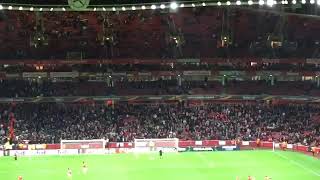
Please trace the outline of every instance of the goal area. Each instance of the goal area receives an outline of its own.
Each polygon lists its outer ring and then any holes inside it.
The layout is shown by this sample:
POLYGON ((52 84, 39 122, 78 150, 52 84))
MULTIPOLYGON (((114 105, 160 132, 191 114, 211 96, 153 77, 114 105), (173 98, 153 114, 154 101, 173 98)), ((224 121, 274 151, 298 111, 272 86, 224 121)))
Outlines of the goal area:
POLYGON ((106 141, 103 139, 93 139, 91 140, 61 140, 60 144, 60 148, 61 150, 66 149, 78 149, 80 155, 81 154, 104 154, 105 152, 106 141))
POLYGON ((179 138, 161 138, 159 139, 135 139, 134 142, 134 152, 156 152, 161 150, 165 152, 176 152, 178 149, 179 138))

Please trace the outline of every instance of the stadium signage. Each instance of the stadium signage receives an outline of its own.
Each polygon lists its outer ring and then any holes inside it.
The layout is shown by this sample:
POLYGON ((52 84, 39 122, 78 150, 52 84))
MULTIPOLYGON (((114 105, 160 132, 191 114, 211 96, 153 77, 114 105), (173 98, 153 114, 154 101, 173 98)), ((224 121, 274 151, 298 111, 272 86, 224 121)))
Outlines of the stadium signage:
POLYGON ((228 151, 239 150, 239 147, 235 146, 222 146, 222 150, 228 151))
POLYGON ((226 145, 226 141, 219 141, 219 145, 226 145))
POLYGON ((178 152, 185 152, 186 150, 186 148, 178 148, 178 152))
POLYGON ((305 97, 298 97, 286 96, 288 97, 283 97, 280 99, 289 100, 302 101, 306 101, 309 99, 305 97))
MULTIPOLYGON (((94 73, 93 72, 92 77, 106 77, 112 75, 109 73, 94 73)), ((91 76, 91 75, 90 74, 90 76, 91 76)))
POLYGON ((201 76, 210 76, 211 75, 211 71, 183 71, 183 75, 188 76, 198 76, 196 75, 201 76))
POLYGON ((282 60, 280 59, 269 59, 263 58, 262 61, 264 63, 278 63, 282 60))
POLYGON ((68 78, 72 78, 79 77, 79 72, 75 71, 71 72, 50 72, 50 77, 55 78, 64 78, 64 77, 68 78))
POLYGON ((46 77, 49 75, 45 72, 23 72, 22 75, 23 78, 36 78, 41 77, 39 78, 46 77))
POLYGON ((91 99, 95 101, 99 101, 114 100, 121 100, 121 98, 119 97, 95 97, 91 99))
POLYGON ((0 98, 0 102, 24 102, 24 99, 22 98, 0 98))
POLYGON ((242 141, 242 145, 247 146, 251 145, 249 143, 251 142, 247 141, 242 141))
POLYGON ((195 141, 195 145, 202 145, 202 141, 195 141))
POLYGON ((209 101, 223 100, 234 101, 261 100, 263 101, 272 99, 277 100, 281 100, 285 102, 285 103, 289 103, 289 101, 302 101, 319 102, 319 98, 308 96, 285 96, 253 95, 217 95, 213 96, 207 95, 183 95, 179 96, 171 95, 160 95, 158 96, 92 96, 78 96, 70 97, 72 96, 58 97, 41 97, 19 98, 0 98, 0 103, 15 102, 21 102, 19 103, 26 102, 24 103, 33 102, 79 102, 77 101, 90 102, 95 101, 97 102, 110 100, 117 101, 130 101, 134 100, 137 103, 147 101, 168 100, 166 101, 179 100, 189 100, 190 102, 198 100, 209 101))
POLYGON ((270 76, 271 75, 275 76, 279 76, 283 73, 279 71, 259 71, 255 73, 259 76, 270 76))
POLYGON ((138 76, 151 76, 151 72, 140 72, 139 71, 138 76))
POLYGON ((191 149, 193 150, 191 151, 213 151, 213 148, 209 147, 196 147, 191 149))
POLYGON ((257 98, 254 96, 242 96, 242 99, 247 100, 255 100, 257 98))
POLYGON ((126 72, 112 72, 112 76, 126 76, 127 75, 126 72))
POLYGON ((200 61, 200 59, 177 59, 176 61, 180 63, 199 63, 200 61))
POLYGON ((161 97, 150 97, 147 99, 154 100, 161 100, 163 98, 161 97))
POLYGON ((307 60, 306 58, 306 63, 311 64, 320 64, 320 59, 314 58, 308 58, 307 60))
POLYGON ((175 76, 176 74, 176 72, 170 71, 160 71, 158 72, 153 72, 153 74, 155 74, 159 76, 175 76))
POLYGON ((16 73, 7 73, 6 76, 8 78, 16 78, 21 77, 20 74, 16 73))
POLYGON ((187 99, 213 99, 216 97, 214 96, 188 96, 187 99))
POLYGON ((245 76, 246 74, 246 72, 244 71, 219 71, 219 75, 235 76, 245 76))
POLYGON ((298 76, 301 75, 297 72, 287 72, 286 75, 289 76, 298 76))

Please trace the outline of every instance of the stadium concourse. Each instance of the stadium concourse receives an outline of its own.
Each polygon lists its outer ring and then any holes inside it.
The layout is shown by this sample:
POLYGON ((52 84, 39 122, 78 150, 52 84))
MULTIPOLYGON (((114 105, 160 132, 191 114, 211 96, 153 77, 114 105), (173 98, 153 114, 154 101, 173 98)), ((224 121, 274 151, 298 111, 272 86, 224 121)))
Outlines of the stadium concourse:
POLYGON ((239 138, 245 141, 252 140, 259 138, 266 141, 272 141, 281 142, 285 140, 289 143, 300 143, 304 145, 318 146, 320 142, 319 109, 319 105, 307 104, 293 104, 283 105, 259 103, 247 103, 225 104, 221 103, 199 104, 186 103, 184 104, 180 103, 172 104, 133 104, 121 103, 113 105, 113 107, 103 104, 77 104, 51 103, 29 104, 1 105, 1 135, 4 140, 8 132, 8 120, 14 113, 15 123, 15 133, 17 142, 23 142, 23 140, 30 140, 30 143, 59 143, 61 139, 101 139, 105 138, 113 142, 131 142, 136 138, 173 138, 197 140, 215 139, 228 140, 239 138))
POLYGON ((107 82, 104 80, 95 80, 91 81, 75 79, 71 81, 68 80, 55 82, 52 80, 43 78, 39 81, 37 77, 30 80, 29 79, 19 80, 0 80, 0 97, 20 98, 27 97, 34 97, 71 96, 110 96, 114 95, 118 96, 139 95, 193 95, 217 95, 221 94, 244 95, 259 95, 263 94, 268 95, 298 96, 303 95, 316 97, 320 97, 320 91, 315 82, 309 81, 289 81, 277 82, 272 86, 268 80, 257 80, 253 81, 247 80, 242 81, 230 80, 223 85, 222 86, 221 81, 191 80, 183 80, 180 85, 178 79, 164 80, 160 78, 152 81, 128 81, 127 79, 119 78, 118 79, 114 78, 107 82))

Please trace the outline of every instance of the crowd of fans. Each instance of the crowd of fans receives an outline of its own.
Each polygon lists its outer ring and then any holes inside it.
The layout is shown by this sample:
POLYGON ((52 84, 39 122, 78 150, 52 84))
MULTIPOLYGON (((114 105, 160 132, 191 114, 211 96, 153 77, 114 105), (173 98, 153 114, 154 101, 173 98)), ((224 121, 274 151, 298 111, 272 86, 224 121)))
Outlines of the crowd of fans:
POLYGON ((135 138, 171 138, 176 137, 182 139, 204 140, 209 139, 219 139, 223 140, 239 138, 243 140, 254 140, 256 139, 281 141, 285 140, 289 143, 298 143, 310 145, 319 145, 320 141, 320 129, 319 106, 310 104, 288 105, 282 105, 259 103, 254 103, 228 104, 220 103, 200 104, 196 102, 180 102, 172 104, 131 104, 123 103, 111 105, 99 104, 57 104, 53 103, 29 104, 17 104, 13 106, 6 105, 1 108, 1 127, 0 132, 2 137, 6 136, 7 128, 7 116, 9 112, 14 113, 16 121, 15 126, 16 141, 28 140, 32 143, 59 143, 61 139, 98 139, 105 138, 111 141, 131 141, 135 138))
MULTIPOLYGON (((149 60, 145 60, 146 64, 134 64, 133 62, 125 64, 99 64, 97 61, 96 64, 86 64, 64 65, 59 65, 59 61, 54 65, 42 65, 40 72, 70 72, 74 71, 79 72, 88 72, 107 73, 114 72, 118 73, 129 72, 157 72, 161 71, 168 72, 168 71, 173 73, 183 71, 284 71, 293 72, 316 71, 320 70, 319 64, 315 63, 308 63, 304 62, 294 61, 290 63, 269 62, 262 62, 258 60, 251 59, 251 61, 247 59, 234 59, 230 60, 226 59, 220 59, 220 62, 217 62, 213 59, 212 61, 206 62, 181 63, 166 61, 165 60, 160 62, 149 60)), ((8 73, 38 72, 39 72, 39 66, 31 65, 22 65, 4 66, 0 66, 0 71, 8 73)), ((118 61, 116 59, 113 63, 118 61)), ((199 61, 196 58, 195 61, 199 61)))

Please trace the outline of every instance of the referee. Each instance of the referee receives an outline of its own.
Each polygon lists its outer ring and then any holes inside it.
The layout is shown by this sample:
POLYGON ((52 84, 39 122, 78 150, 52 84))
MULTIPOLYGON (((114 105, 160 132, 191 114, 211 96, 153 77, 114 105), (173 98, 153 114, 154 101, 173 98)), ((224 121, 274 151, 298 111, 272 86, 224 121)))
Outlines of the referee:
POLYGON ((162 157, 163 155, 163 151, 161 149, 159 152, 160 159, 164 158, 162 157))

